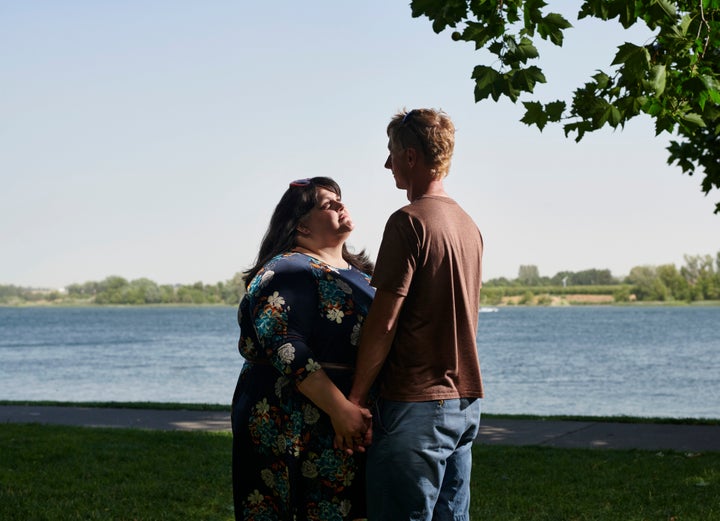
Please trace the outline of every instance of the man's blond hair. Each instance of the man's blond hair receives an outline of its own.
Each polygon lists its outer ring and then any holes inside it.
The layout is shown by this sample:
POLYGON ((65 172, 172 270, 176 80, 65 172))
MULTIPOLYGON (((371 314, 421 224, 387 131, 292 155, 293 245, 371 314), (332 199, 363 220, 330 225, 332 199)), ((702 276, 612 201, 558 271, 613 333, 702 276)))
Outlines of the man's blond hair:
POLYGON ((431 169, 432 176, 440 180, 448 175, 454 147, 454 138, 455 128, 449 116, 441 110, 429 109, 414 109, 408 112, 404 110, 394 115, 387 127, 387 134, 393 147, 399 146, 403 149, 414 148, 423 155, 426 163, 431 169))

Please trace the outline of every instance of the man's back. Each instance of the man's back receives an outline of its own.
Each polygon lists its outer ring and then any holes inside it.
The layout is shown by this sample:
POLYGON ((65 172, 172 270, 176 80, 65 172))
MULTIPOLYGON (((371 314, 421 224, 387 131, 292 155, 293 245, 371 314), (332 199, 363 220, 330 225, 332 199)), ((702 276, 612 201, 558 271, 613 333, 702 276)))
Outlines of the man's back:
POLYGON ((447 197, 423 196, 393 214, 388 221, 372 283, 377 289, 391 292, 405 297, 393 345, 382 375, 382 397, 402 401, 422 401, 465 397, 480 398, 483 392, 476 347, 476 335, 481 279, 482 238, 474 222, 455 201, 447 197))

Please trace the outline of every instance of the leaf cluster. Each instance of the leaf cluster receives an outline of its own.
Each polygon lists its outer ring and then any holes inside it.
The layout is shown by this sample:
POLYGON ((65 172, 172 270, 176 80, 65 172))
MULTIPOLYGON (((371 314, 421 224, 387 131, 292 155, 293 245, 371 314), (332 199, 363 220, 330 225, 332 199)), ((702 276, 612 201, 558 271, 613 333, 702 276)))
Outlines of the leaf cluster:
MULTIPOLYGON (((609 22, 616 19, 624 28, 643 23, 654 35, 648 42, 636 43, 626 42, 619 46, 613 60, 606 70, 598 70, 585 84, 574 91, 570 100, 555 100, 545 104, 526 95, 533 94, 536 84, 548 82, 541 68, 528 62, 541 58, 536 44, 538 37, 562 47, 564 32, 573 26, 562 15, 548 11, 544 0, 449 0, 413 0, 411 4, 413 17, 428 16, 436 33, 449 29, 453 40, 473 43, 476 50, 485 49, 495 56, 494 64, 478 64, 471 74, 475 82, 475 100, 508 98, 514 103, 522 98, 525 113, 521 121, 542 131, 548 123, 562 123, 566 136, 574 135, 577 142, 587 134, 605 127, 622 128, 628 120, 644 113, 654 119, 656 135, 666 132, 678 136, 668 147, 668 164, 678 164, 684 173, 705 172, 701 187, 705 194, 720 187, 720 0, 584 0, 578 13, 578 19, 594 18, 609 22)), ((720 213, 720 202, 714 212, 720 213)))

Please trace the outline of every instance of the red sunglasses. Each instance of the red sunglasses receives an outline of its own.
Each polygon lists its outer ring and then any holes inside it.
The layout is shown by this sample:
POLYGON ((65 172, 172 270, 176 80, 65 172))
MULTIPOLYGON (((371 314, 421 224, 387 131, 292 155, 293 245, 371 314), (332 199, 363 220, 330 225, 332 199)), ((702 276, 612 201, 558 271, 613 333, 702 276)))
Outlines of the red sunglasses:
POLYGON ((289 183, 289 187, 301 187, 309 185, 312 183, 311 178, 303 178, 305 179, 301 179, 295 180, 289 183))

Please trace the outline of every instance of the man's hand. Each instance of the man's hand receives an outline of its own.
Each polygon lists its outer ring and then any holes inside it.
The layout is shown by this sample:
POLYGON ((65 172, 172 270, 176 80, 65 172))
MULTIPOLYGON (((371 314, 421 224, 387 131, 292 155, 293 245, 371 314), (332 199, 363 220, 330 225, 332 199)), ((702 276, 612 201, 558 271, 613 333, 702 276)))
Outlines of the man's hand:
POLYGON ((345 406, 339 413, 331 417, 332 424, 335 431, 334 446, 338 449, 343 450, 350 455, 354 452, 365 452, 365 447, 371 443, 372 439, 372 415, 369 409, 353 404, 348 401, 345 406))

